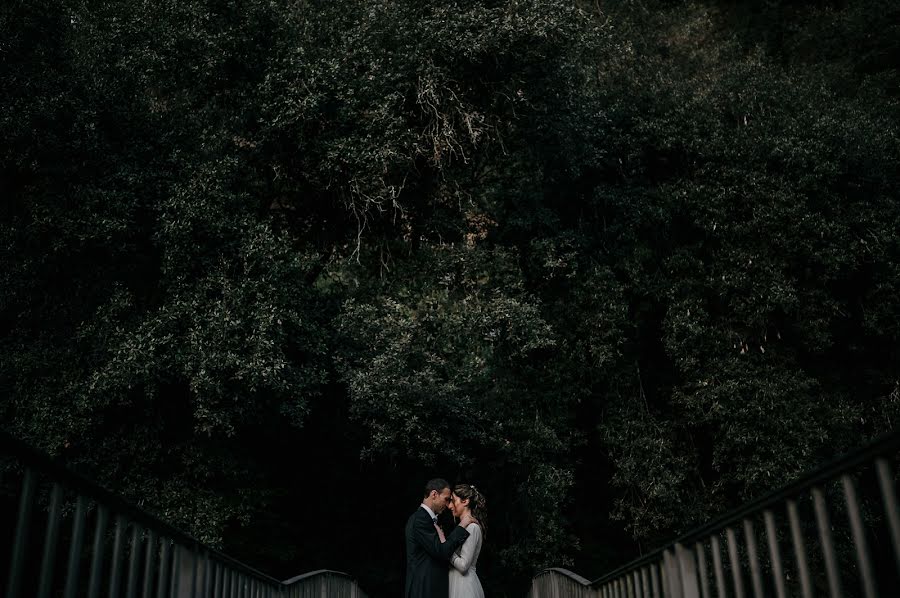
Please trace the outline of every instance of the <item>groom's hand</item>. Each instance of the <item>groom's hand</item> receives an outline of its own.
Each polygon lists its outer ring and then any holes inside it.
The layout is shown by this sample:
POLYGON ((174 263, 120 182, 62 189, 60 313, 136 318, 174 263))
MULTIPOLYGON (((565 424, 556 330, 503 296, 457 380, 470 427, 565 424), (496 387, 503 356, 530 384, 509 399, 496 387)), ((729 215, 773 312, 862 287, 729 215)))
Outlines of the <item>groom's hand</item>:
POLYGON ((469 512, 466 512, 460 520, 459 525, 465 528, 474 521, 474 519, 469 512))

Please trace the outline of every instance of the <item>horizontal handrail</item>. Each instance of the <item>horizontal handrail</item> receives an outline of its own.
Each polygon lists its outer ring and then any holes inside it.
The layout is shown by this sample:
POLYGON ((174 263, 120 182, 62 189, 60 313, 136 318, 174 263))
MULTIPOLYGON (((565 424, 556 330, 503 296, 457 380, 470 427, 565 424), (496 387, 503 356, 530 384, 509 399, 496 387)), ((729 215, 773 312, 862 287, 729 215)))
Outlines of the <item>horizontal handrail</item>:
POLYGON ((583 586, 591 586, 593 582, 567 569, 555 567, 547 568, 539 572, 535 577, 539 576, 546 573, 557 573, 562 575, 583 586))
POLYGON ((345 577, 352 580, 352 576, 344 572, 326 569, 321 569, 301 574, 281 582, 284 585, 289 585, 320 575, 332 575, 345 577))

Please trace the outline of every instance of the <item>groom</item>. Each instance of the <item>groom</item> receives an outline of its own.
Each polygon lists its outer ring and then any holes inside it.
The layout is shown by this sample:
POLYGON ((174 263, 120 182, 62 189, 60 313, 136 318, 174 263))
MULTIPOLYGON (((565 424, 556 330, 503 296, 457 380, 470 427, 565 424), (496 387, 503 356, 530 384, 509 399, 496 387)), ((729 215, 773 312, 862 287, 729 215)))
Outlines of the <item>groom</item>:
POLYGON ((409 517, 405 529, 407 562, 405 594, 405 598, 448 598, 448 573, 450 558, 456 549, 463 544, 470 534, 464 528, 473 521, 467 513, 443 544, 440 540, 437 523, 437 516, 449 505, 451 494, 448 481, 438 478, 430 481, 426 484, 423 501, 419 508, 409 517))

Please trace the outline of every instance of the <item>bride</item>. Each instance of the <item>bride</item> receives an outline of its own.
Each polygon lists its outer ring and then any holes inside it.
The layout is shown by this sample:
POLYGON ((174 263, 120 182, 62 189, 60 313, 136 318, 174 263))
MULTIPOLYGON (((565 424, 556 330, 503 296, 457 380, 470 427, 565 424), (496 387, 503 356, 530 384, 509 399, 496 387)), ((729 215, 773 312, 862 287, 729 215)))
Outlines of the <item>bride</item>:
POLYGON ((486 502, 485 498, 474 485, 464 484, 459 484, 453 490, 451 497, 450 509, 455 518, 460 518, 468 511, 475 521, 466 528, 470 535, 451 558, 452 567, 449 573, 449 598, 484 598, 484 593, 476 571, 476 565, 481 549, 486 526, 486 502))

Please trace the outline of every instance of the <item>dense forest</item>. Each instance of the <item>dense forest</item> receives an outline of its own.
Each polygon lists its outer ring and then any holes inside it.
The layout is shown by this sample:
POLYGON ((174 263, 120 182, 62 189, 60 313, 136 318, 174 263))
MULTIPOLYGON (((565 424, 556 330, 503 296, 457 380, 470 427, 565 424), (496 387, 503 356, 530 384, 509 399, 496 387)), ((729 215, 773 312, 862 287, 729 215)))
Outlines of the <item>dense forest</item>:
POLYGON ((11 0, 0 8, 0 423, 13 433, 199 538, 279 578, 323 567, 348 571, 374 596, 397 596, 403 576, 403 526, 430 476, 477 483, 488 498, 491 524, 479 571, 489 596, 522 596, 535 570, 554 564, 592 577, 895 426, 900 408, 900 4, 893 0, 703 0, 158 0, 11 0))

